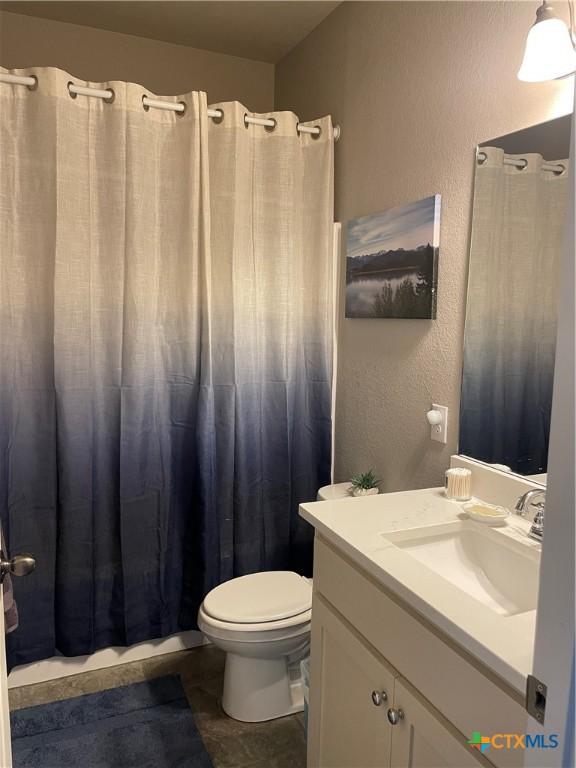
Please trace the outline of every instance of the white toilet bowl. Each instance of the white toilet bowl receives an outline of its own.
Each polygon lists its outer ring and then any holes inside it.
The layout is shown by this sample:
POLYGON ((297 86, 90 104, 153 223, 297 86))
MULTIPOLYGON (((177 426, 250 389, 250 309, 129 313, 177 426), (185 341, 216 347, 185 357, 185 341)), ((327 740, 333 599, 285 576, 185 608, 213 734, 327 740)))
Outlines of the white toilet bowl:
POLYGON ((283 571, 257 573, 233 579, 217 587, 207 595, 199 611, 198 624, 201 631, 212 643, 227 652, 222 707, 229 716, 242 721, 255 722, 277 718, 303 710, 303 698, 299 662, 309 653, 312 590, 310 581, 292 572, 283 571))

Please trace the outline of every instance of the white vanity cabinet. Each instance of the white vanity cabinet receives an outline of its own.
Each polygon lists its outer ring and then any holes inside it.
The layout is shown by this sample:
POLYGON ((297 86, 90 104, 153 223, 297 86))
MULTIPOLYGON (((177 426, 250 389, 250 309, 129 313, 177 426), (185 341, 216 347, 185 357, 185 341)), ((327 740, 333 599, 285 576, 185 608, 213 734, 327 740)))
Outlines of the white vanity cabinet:
POLYGON ((522 766, 523 753, 506 750, 488 752, 486 756, 470 747, 468 740, 475 731, 485 734, 525 732, 526 716, 519 699, 500 687, 488 670, 482 670, 388 592, 334 547, 317 535, 315 549, 314 592, 312 615, 311 679, 308 731, 308 768, 425 768, 473 768, 479 766, 522 766))
POLYGON ((355 765, 370 768, 390 765, 392 729, 387 720, 387 709, 393 705, 396 674, 353 630, 345 625, 328 606, 321 597, 315 596, 313 604, 314 625, 312 655, 315 668, 311 688, 313 694, 309 719, 309 766, 329 766, 333 768, 350 768, 355 765))
POLYGON ((385 660, 333 611, 321 597, 316 596, 313 607, 314 625, 313 658, 321 660, 313 676, 308 764, 309 768, 382 768, 387 765, 396 768, 439 768, 474 768, 488 763, 479 760, 458 734, 387 664, 385 660))

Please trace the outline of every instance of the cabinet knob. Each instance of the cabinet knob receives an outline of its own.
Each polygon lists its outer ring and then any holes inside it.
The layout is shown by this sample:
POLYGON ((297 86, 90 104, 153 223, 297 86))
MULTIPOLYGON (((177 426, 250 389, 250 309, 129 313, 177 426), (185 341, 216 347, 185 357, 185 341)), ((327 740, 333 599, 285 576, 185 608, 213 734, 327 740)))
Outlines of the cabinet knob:
POLYGON ((388 697, 386 691, 381 691, 373 690, 371 696, 374 706, 379 706, 383 703, 387 701, 388 697))
POLYGON ((397 725, 400 721, 404 719, 404 713, 401 708, 395 709, 397 708, 389 708, 387 712, 387 716, 389 721, 391 725, 397 725))

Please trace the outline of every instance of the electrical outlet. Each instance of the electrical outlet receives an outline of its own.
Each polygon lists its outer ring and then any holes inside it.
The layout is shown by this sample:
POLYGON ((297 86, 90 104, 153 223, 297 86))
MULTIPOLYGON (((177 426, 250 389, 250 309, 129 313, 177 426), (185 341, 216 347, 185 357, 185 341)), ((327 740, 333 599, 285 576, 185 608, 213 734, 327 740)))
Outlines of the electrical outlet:
POLYGON ((433 404, 432 409, 441 413, 442 417, 442 421, 438 424, 431 426, 430 436, 432 440, 445 444, 447 443, 447 433, 448 411, 448 407, 435 404, 433 404))

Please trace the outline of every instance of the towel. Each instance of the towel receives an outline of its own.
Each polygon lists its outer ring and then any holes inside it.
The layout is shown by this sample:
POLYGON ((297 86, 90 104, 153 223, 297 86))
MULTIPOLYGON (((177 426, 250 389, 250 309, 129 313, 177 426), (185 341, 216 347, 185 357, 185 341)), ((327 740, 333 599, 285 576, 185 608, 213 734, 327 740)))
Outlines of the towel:
MULTIPOLYGON (((17 606, 14 598, 12 582, 10 574, 6 574, 2 583, 4 613, 5 631, 7 634, 12 632, 17 628, 19 623, 17 606)), ((3 536, 0 531, 1 558, 4 559, 6 550, 3 536)))
POLYGON ((13 594, 12 581, 10 575, 7 573, 2 584, 3 592, 4 613, 5 631, 7 634, 12 632, 17 629, 19 621, 17 606, 13 594))

